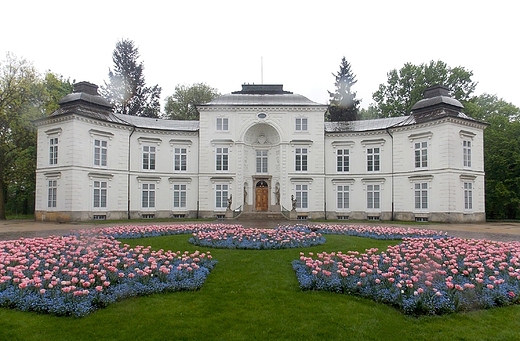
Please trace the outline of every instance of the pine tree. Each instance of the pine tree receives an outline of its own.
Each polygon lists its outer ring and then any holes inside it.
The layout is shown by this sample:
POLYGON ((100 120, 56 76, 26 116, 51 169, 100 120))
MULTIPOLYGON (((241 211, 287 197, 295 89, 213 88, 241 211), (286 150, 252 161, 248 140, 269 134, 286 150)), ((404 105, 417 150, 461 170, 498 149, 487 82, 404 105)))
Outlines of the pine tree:
POLYGON ((114 106, 115 113, 157 118, 160 114, 160 101, 161 88, 157 85, 150 87, 146 87, 145 78, 143 74, 144 68, 143 62, 138 62, 139 57, 139 51, 132 40, 124 39, 117 42, 112 59, 114 63, 114 69, 109 69, 109 83, 102 87, 101 92, 114 106))
POLYGON ((357 83, 356 77, 352 72, 350 63, 343 57, 341 61, 339 73, 332 75, 336 78, 334 84, 336 88, 335 92, 329 92, 330 99, 329 106, 326 116, 328 121, 353 121, 357 120, 358 116, 360 100, 356 100, 356 93, 352 91, 351 87, 357 83))

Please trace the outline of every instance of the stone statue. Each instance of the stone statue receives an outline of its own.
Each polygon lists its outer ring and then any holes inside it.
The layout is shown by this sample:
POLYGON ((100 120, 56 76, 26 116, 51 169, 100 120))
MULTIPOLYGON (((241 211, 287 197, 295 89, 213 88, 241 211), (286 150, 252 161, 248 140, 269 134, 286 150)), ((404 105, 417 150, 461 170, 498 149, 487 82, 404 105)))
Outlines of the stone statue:
POLYGON ((227 201, 228 201, 227 210, 231 210, 232 200, 232 195, 230 195, 230 196, 227 201))
POLYGON ((291 195, 292 209, 292 210, 296 210, 296 205, 297 201, 298 200, 294 199, 294 195, 291 195))
POLYGON ((275 191, 274 192, 276 201, 275 202, 276 205, 280 205, 280 190, 279 183, 277 183, 275 187, 275 191))
POLYGON ((245 183, 244 186, 244 205, 247 205, 247 194, 248 196, 247 187, 247 183, 245 183))

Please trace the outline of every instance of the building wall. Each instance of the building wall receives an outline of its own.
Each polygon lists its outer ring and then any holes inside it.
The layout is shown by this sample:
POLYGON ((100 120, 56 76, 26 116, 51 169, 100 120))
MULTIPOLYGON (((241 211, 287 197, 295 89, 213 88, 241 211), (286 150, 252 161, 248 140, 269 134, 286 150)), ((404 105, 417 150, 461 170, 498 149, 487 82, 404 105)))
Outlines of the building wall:
POLYGON ((481 125, 465 120, 451 117, 414 125, 362 132, 324 133, 323 109, 310 107, 233 107, 215 106, 200 109, 200 132, 136 128, 129 125, 111 123, 79 115, 50 118, 38 124, 38 150, 36 180, 36 220, 68 221, 89 220, 97 218, 116 219, 147 217, 214 217, 227 214, 227 198, 232 197, 231 210, 255 212, 255 186, 258 181, 266 181, 268 188, 268 212, 278 212, 292 207, 291 197, 304 187, 307 198, 307 207, 297 208, 297 214, 312 219, 329 218, 400 220, 424 220, 446 222, 476 222, 485 220, 483 151, 483 130, 481 125), (94 165, 95 140, 106 141, 107 165, 94 165), (415 143, 426 143, 427 166, 415 167, 415 143), (216 148, 227 148, 228 168, 216 170, 216 148), (106 183, 106 207, 95 207, 94 192, 106 183), (257 171, 257 151, 267 151, 267 172, 257 171), (416 207, 416 184, 424 184, 426 206, 416 207), (296 170, 296 152, 306 148, 306 169, 296 170), (348 170, 338 170, 338 152, 349 151, 348 170), (56 164, 50 162, 50 140, 58 138, 58 156, 56 164), (368 157, 378 156, 378 169, 368 170, 368 157), (175 154, 185 157, 186 168, 176 169, 175 154), (49 183, 56 194, 56 206, 49 207, 49 183), (216 207, 216 190, 226 187, 220 207, 216 207), (155 156, 155 167, 145 166, 144 154, 155 156), (471 165, 464 164, 464 150, 470 143, 471 165), (179 205, 174 193, 185 193, 186 205, 179 205), (296 130, 296 121, 304 119, 308 129, 296 130), (143 201, 144 191, 153 191, 153 204, 150 208, 149 196, 143 201), (348 196, 348 206, 344 199, 338 207, 338 192, 348 196), (216 128, 227 118, 227 130, 216 128), (276 189, 278 184, 280 190, 278 203, 276 189), (468 193, 472 193, 468 207, 468 193))

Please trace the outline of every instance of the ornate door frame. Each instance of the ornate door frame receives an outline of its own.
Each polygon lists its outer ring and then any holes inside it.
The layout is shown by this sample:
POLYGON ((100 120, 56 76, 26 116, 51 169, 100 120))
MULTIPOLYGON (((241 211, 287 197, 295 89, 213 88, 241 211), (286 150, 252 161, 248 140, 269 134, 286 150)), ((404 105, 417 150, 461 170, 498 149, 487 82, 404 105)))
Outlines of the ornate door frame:
POLYGON ((253 176, 252 186, 254 195, 253 200, 254 198, 253 207, 256 212, 266 212, 270 210, 271 198, 270 199, 271 180, 271 176, 253 176), (265 198, 266 203, 261 203, 257 202, 261 191, 265 198), (258 206, 262 204, 262 207, 258 206))

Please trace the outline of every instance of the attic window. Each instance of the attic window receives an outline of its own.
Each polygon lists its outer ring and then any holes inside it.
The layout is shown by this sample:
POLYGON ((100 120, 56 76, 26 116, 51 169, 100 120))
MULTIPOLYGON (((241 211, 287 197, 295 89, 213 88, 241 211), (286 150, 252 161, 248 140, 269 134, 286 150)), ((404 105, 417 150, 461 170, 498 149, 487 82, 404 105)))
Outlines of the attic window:
POLYGON ((267 116, 267 114, 262 112, 260 113, 258 113, 257 117, 260 119, 265 119, 267 116))

